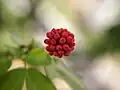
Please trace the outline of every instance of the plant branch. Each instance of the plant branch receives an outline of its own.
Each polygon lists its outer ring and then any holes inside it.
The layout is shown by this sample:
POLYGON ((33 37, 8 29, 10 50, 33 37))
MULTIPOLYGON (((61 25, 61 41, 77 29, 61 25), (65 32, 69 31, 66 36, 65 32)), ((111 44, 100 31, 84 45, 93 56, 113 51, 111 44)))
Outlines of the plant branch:
POLYGON ((46 77, 49 78, 48 71, 47 73, 47 69, 44 65, 44 69, 46 77))

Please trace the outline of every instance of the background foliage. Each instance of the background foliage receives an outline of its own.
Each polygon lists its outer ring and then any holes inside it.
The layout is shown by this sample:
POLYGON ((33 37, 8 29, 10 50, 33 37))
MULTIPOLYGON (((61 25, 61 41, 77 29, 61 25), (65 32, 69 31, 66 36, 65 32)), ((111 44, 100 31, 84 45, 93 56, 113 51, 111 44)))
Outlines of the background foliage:
MULTIPOLYGON (((99 13, 97 15, 96 8, 94 11, 93 7, 89 13, 83 8, 84 6, 79 5, 80 3, 75 0, 17 0, 0 0, 0 90, 22 90, 24 86, 28 90, 55 90, 57 88, 53 82, 54 79, 58 78, 62 79, 67 82, 68 85, 74 90, 83 90, 88 87, 86 84, 87 77, 89 70, 92 66, 96 58, 103 56, 106 54, 110 54, 112 57, 115 53, 119 54, 120 46, 119 40, 120 34, 119 36, 120 30, 119 32, 120 27, 118 17, 119 19, 119 14, 115 14, 112 12, 107 14, 111 16, 115 16, 114 20, 112 17, 106 19, 105 18, 100 26, 96 23, 99 23, 100 17, 99 15, 99 20, 95 22, 94 19, 99 13), (68 29, 75 34, 76 42, 76 47, 75 51, 70 56, 62 58, 64 59, 59 59, 54 57, 50 57, 45 51, 43 42, 45 35, 45 33, 53 28, 59 28, 63 27, 68 29), (20 67, 10 70, 14 61, 19 59, 24 63, 24 67, 20 68, 20 67), (87 69, 88 72, 86 73, 87 69), (83 82, 84 79, 84 84, 83 82)), ((119 7, 109 11, 114 11, 119 13, 119 7)), ((90 85, 95 81, 90 81, 90 85)), ((94 6, 92 5, 86 5, 89 6, 94 6)), ((107 11, 102 12, 100 13, 104 13, 107 11)), ((101 6, 102 8, 102 3, 101 6)))

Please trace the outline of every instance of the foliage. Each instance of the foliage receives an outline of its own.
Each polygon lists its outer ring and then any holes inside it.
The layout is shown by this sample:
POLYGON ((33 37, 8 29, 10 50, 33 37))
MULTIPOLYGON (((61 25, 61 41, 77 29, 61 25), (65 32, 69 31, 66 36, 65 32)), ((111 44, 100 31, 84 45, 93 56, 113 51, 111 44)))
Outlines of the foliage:
POLYGON ((50 58, 46 53, 46 51, 45 53, 43 48, 39 49, 41 48, 36 48, 32 50, 28 53, 27 57, 27 61, 29 64, 36 65, 44 65, 42 66, 49 65, 51 62, 50 58), (41 58, 41 59, 40 60, 40 58, 41 58))
POLYGON ((52 60, 50 56, 48 56, 46 52, 45 52, 43 48, 39 48, 31 47, 30 49, 31 44, 28 46, 20 45, 20 46, 16 48, 12 48, 11 52, 10 51, 11 48, 8 48, 8 51, 10 52, 3 52, 5 53, 1 52, 0 55, 0 84, 1 82, 0 86, 0 90, 21 90, 23 86, 23 83, 25 80, 28 90, 35 90, 33 89, 38 90, 40 89, 45 90, 56 90, 54 86, 51 81, 50 81, 48 77, 44 76, 41 72, 36 69, 30 68, 30 69, 26 67, 27 63, 28 64, 40 66, 44 66, 43 67, 47 65, 51 64, 51 60, 52 60), (25 66, 25 67, 23 68, 14 69, 9 71, 7 70, 10 68, 12 60, 13 60, 17 57, 18 59, 18 57, 22 60, 24 60, 25 66), (14 51, 15 53, 12 52, 14 51), (25 50, 26 49, 28 50, 25 50))
MULTIPOLYGON (((59 77, 60 73, 56 71, 57 67, 55 66, 57 66, 58 58, 52 58, 54 57, 49 56, 44 49, 44 47, 40 47, 36 41, 34 40, 33 35, 35 31, 34 24, 35 19, 36 21, 35 13, 36 5, 38 4, 32 4, 32 1, 30 2, 32 6, 30 12, 26 15, 17 15, 11 12, 5 3, 8 1, 6 0, 0 0, 0 43, 0 90, 22 90, 24 83, 26 86, 27 90, 56 90, 56 89, 51 79, 52 76, 56 76, 56 72, 59 77), (25 66, 26 67, 21 68, 17 68, 15 69, 9 70, 12 65, 13 60, 16 60, 14 59, 19 59, 23 61, 25 66), (42 70, 37 69, 39 68, 44 68, 44 72, 42 72, 42 70), (55 62, 55 59, 56 59, 57 62, 55 62), (50 78, 50 74, 52 75, 50 78), (25 25, 28 24, 27 26, 25 25)), ((81 87, 79 83, 77 86, 77 87, 81 87)), ((70 80, 70 82, 74 82, 74 80, 70 80)), ((70 75, 71 74, 67 72, 67 75, 70 75)), ((71 77, 69 76, 69 80, 71 77)), ((64 70, 65 72, 65 67, 64 70)))
POLYGON ((91 37, 87 40, 87 45, 85 47, 85 53, 89 56, 95 58, 99 56, 106 54, 104 53, 109 53, 113 54, 117 52, 119 53, 120 51, 120 44, 119 40, 120 36, 119 33, 120 35, 120 24, 116 25, 108 29, 103 33, 105 34, 103 34, 99 36, 100 35, 91 37))

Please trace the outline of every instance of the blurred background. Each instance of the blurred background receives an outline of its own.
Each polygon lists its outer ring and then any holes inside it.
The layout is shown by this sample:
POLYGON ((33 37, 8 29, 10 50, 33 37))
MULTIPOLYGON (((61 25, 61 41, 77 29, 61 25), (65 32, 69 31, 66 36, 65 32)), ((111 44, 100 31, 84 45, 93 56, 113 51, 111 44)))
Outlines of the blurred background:
MULTIPOLYGON (((76 42, 76 47, 73 53, 69 56, 63 58, 62 62, 57 64, 57 74, 53 80, 58 90, 120 90, 120 86, 119 85, 120 81, 120 77, 119 46, 111 49, 114 42, 119 42, 120 37, 120 31, 113 30, 112 28, 117 25, 119 26, 120 8, 120 0, 0 0, 0 51, 4 51, 7 49, 3 47, 7 44, 13 46, 17 45, 10 39, 12 39, 18 43, 23 44, 28 44, 33 37, 38 43, 39 43, 41 47, 44 47, 44 43, 43 41, 45 37, 45 33, 53 28, 65 28, 75 34, 76 42), (113 31, 118 32, 115 34, 110 34, 115 32, 113 31), (21 36, 21 32, 25 34, 21 36), (115 39, 111 39, 112 36, 115 39), (107 42, 105 41, 107 37, 107 42)), ((17 61, 11 68, 16 67, 20 67, 22 62, 17 61)))

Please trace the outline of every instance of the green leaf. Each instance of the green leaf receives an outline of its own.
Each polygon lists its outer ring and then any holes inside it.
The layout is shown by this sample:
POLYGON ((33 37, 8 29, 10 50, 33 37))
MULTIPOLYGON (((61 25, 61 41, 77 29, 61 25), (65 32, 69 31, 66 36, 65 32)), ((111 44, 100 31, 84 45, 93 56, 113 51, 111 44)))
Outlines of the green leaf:
POLYGON ((8 72, 7 71, 10 67, 12 63, 12 61, 7 58, 9 57, 5 56, 0 56, 0 78, 4 73, 8 72))
POLYGON ((27 72, 26 80, 27 90, 56 90, 56 89, 50 80, 41 73, 35 69, 28 69, 28 74, 27 72))
POLYGON ((43 48, 36 48, 32 50, 30 50, 32 51, 28 53, 27 59, 27 63, 33 65, 41 65, 45 66, 51 64, 51 59, 49 55, 48 57, 48 55, 44 50, 43 48))
POLYGON ((9 49, 5 47, 7 46, 12 47, 17 47, 17 44, 13 42, 11 34, 7 31, 6 32, 7 29, 5 27, 4 30, 3 28, 1 32, 0 30, 0 52, 3 52, 4 50, 4 52, 8 50, 9 49))
POLYGON ((103 36, 96 38, 98 37, 94 38, 93 38, 89 41, 88 42, 86 48, 86 52, 88 56, 92 57, 96 58, 95 57, 103 55, 107 50, 108 49, 106 41, 105 37, 106 38, 103 34, 103 36))
POLYGON ((0 56, 0 71, 2 69, 6 70, 10 68, 9 67, 11 66, 11 60, 9 60, 7 56, 0 56))
POLYGON ((120 36, 120 24, 117 25, 107 30, 106 32, 107 46, 109 47, 109 51, 112 52, 120 52, 120 44, 119 40, 120 36))
MULTIPOLYGON (((12 32, 11 30, 11 34, 14 35, 12 37, 13 41, 19 45, 27 45, 31 44, 31 41, 35 32, 34 32, 31 30, 30 29, 28 34, 28 32, 26 29, 29 29, 26 27, 26 28, 25 30, 24 26, 19 27, 18 25, 12 32), (17 28, 17 29, 16 30, 16 28, 17 28)), ((31 26, 31 28, 32 28, 32 27, 31 26)))
POLYGON ((26 74, 26 70, 24 69, 15 69, 9 72, 4 76, 0 82, 0 90, 22 90, 22 86, 24 82, 24 79, 26 74))

